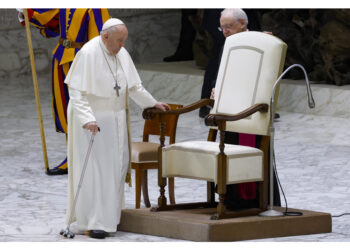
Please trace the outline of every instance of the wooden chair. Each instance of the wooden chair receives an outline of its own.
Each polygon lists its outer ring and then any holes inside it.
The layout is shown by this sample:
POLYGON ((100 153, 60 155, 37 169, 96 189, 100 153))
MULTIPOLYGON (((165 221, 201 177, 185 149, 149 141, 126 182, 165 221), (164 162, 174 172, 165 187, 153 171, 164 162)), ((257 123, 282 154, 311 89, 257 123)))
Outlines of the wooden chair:
MULTIPOLYGON (((141 190, 142 186, 143 199, 146 207, 150 207, 150 203, 149 199, 148 192, 147 169, 158 169, 158 149, 161 144, 149 142, 149 135, 160 135, 160 123, 158 119, 153 120, 146 120, 144 125, 143 138, 143 142, 132 142, 132 156, 131 165, 132 169, 135 169, 136 189, 136 208, 140 208, 141 190)), ((169 144, 175 143, 176 131, 177 123, 179 115, 178 114, 172 115, 166 115, 164 118, 164 136, 169 136, 169 144)), ((170 203, 175 205, 174 183, 174 179, 172 176, 169 180, 169 189, 170 203)), ((183 107, 183 105, 169 104, 172 110, 175 110, 183 107)))
MULTIPOLYGON (((226 38, 215 89, 215 100, 204 99, 180 109, 164 112, 160 112, 154 109, 146 109, 143 114, 144 119, 152 119, 156 118, 162 121, 164 114, 182 114, 196 109, 205 105, 209 105, 213 107, 210 113, 205 119, 205 124, 210 127, 208 141, 187 141, 164 146, 164 140, 160 142, 162 150, 159 154, 158 184, 160 188, 160 194, 157 207, 152 208, 152 211, 160 211, 176 209, 216 207, 216 213, 212 215, 210 219, 219 219, 242 216, 255 215, 267 209, 268 199, 268 152, 270 140, 269 132, 270 114, 269 106, 272 95, 273 86, 283 69, 287 47, 285 43, 276 37, 260 32, 242 32, 226 38), (207 202, 168 205, 164 190, 166 183, 165 178, 180 177, 207 181, 207 202), (259 207, 234 211, 228 211, 225 205, 226 185, 247 182, 259 182, 259 207), (262 136, 260 148, 226 144, 224 142, 225 131, 253 134, 262 136), (214 190, 215 183, 217 186, 216 191, 219 196, 218 202, 215 201, 214 190), (218 130, 220 134, 220 142, 215 142, 218 130)), ((277 92, 273 99, 277 100, 277 92)))

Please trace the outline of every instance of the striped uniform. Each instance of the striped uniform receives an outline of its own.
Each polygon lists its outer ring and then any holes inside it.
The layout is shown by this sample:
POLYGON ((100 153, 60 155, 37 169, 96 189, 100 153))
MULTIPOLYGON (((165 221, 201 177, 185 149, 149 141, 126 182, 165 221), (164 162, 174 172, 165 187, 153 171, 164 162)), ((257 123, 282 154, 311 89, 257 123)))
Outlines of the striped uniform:
MULTIPOLYGON (((47 38, 60 36, 61 39, 67 39, 73 42, 80 43, 84 43, 93 38, 99 35, 104 22, 108 20, 110 17, 107 9, 28 9, 28 12, 30 23, 40 29, 40 33, 47 38)), ((52 87, 52 96, 53 116, 57 132, 63 133, 67 134, 67 109, 69 98, 67 85, 63 83, 69 70, 70 65, 79 49, 80 48, 69 48, 65 47, 59 42, 53 52, 51 77, 52 87)), ((67 165, 66 158, 58 167, 61 169, 66 169, 67 165)))

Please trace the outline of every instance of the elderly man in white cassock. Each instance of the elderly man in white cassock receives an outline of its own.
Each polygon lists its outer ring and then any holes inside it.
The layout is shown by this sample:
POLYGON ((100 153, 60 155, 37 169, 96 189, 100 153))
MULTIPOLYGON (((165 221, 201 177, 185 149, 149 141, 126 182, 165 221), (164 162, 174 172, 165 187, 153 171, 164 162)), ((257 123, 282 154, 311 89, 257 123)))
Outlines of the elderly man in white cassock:
POLYGON ((76 193, 91 133, 96 135, 76 207, 74 219, 77 223, 78 230, 88 230, 91 238, 105 238, 109 232, 116 232, 124 202, 124 184, 127 176, 130 176, 126 105, 128 94, 141 108, 154 107, 164 110, 170 109, 167 104, 156 101, 144 88, 131 58, 127 51, 123 46, 128 35, 128 30, 121 20, 113 18, 105 22, 100 35, 86 43, 76 56, 65 81, 69 88, 70 101, 68 107, 68 152, 69 186, 69 199, 67 213, 67 219, 76 193), (101 132, 97 133, 99 127, 101 132))

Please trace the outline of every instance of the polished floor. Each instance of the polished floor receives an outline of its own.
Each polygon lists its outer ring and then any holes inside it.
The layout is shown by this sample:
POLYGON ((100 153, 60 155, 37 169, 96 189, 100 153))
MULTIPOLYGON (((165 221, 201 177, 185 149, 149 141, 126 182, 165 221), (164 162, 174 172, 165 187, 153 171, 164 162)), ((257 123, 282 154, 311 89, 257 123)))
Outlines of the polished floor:
MULTIPOLYGON (((0 83, 0 242, 24 241, 37 242, 47 242, 68 241, 58 234, 64 226, 67 190, 67 176, 49 176, 45 175, 35 101, 31 76, 11 79, 2 79, 0 83)), ((276 123, 275 148, 278 174, 286 196, 289 207, 330 213, 335 216, 350 211, 350 119, 345 111, 340 115, 336 112, 322 113, 321 109, 314 113, 302 112, 301 102, 306 108, 306 99, 291 101, 291 95, 285 92, 281 86, 280 105, 279 112, 281 116, 276 123), (294 104, 295 110, 290 109, 294 104)), ((39 85, 41 102, 50 168, 65 158, 65 136, 54 131, 51 111, 50 76, 39 76, 39 85)), ((317 241, 345 242, 350 240, 350 215, 333 219, 333 233, 268 239, 256 241, 302 242, 317 241)), ((192 139, 206 140, 207 129, 196 111, 180 117, 177 135, 177 141, 192 139)), ((176 178, 175 180, 177 201, 197 201, 204 200, 206 187, 205 182, 176 178)), ((174 239, 122 232, 119 232, 103 241, 115 241, 132 242, 145 241, 149 242, 180 241, 174 239)), ((135 109, 131 118, 133 140, 141 140, 143 121, 140 115, 140 110, 135 109)), ((156 184, 156 171, 149 171, 149 191, 151 203, 155 205, 158 195, 158 188, 156 184)), ((341 95, 333 95, 328 98, 329 105, 346 102, 350 99, 350 89, 344 89, 341 95)), ((126 208, 133 208, 135 204, 134 200, 135 190, 126 186, 126 208)), ((324 103, 324 93, 317 88, 315 97, 316 105, 319 101, 324 103)), ((72 241, 97 241, 83 235, 77 235, 72 241)), ((297 88, 301 84, 286 83, 289 89, 297 88)), ((188 89, 177 89, 177 93, 183 97, 188 89)), ((164 95, 164 101, 168 101, 169 96, 164 95)), ((344 110, 349 106, 343 106, 344 110)))

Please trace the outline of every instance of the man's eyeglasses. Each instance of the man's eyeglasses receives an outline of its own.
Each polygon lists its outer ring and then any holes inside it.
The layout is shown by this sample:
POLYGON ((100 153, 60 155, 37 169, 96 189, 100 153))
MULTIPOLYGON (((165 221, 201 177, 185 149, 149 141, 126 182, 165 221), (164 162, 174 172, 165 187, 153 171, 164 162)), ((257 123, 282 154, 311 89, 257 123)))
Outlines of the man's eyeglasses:
POLYGON ((233 24, 228 24, 218 27, 218 30, 221 32, 223 32, 223 30, 231 29, 233 26, 233 24))

